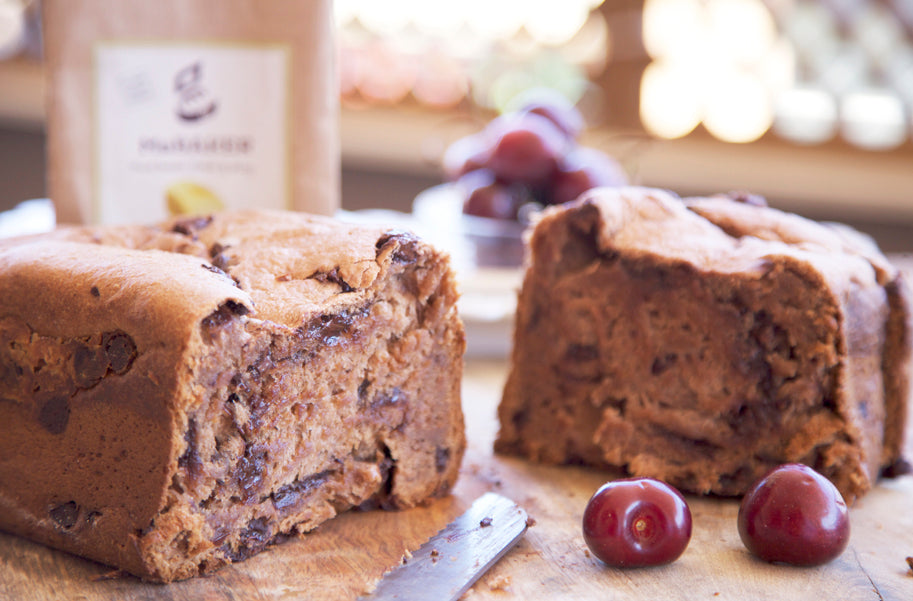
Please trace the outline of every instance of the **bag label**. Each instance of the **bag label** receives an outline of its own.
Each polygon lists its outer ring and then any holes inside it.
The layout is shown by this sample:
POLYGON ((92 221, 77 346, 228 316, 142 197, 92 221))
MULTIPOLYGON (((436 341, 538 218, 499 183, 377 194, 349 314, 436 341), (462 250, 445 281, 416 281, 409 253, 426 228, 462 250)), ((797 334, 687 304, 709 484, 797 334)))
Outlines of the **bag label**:
POLYGON ((108 223, 156 222, 170 216, 248 207, 290 209, 290 49, 285 45, 245 43, 102 42, 95 46, 94 153, 95 157, 93 221, 108 223))

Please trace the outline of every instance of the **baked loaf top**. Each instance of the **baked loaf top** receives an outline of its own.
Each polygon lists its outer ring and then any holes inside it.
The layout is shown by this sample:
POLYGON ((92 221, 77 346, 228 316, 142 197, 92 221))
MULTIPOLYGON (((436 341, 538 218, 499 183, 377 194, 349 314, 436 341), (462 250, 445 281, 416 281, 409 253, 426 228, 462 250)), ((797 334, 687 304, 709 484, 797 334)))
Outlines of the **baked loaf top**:
POLYGON ((447 256, 408 233, 288 212, 242 211, 172 221, 154 226, 76 227, 0 243, 0 418, 7 426, 0 441, 0 528, 160 581, 186 578, 250 556, 287 533, 308 531, 340 511, 365 503, 406 508, 447 492, 456 479, 465 443, 459 393, 464 337, 456 311, 457 292, 447 256))
MULTIPOLYGON (((19 268, 32 272, 36 270, 52 274, 67 272, 74 263, 80 261, 93 270, 120 253, 125 265, 113 268, 121 274, 116 278, 132 281, 154 278, 186 278, 195 282, 193 289, 208 290, 211 301, 234 300, 246 305, 256 304, 258 317, 280 324, 297 327, 302 320, 316 313, 363 301, 381 270, 377 258, 379 240, 392 235, 411 236, 403 232, 391 232, 390 228, 346 224, 328 218, 298 213, 247 210, 202 217, 177 219, 155 226, 85 227, 61 228, 50 234, 34 237, 31 243, 11 242, 17 263, 32 253, 34 266, 20 263, 19 268), (61 244, 70 250, 60 262, 53 258, 59 254, 53 244, 61 244), (217 277, 202 277, 201 268, 217 277), (340 287, 353 294, 339 295, 340 287), (231 278, 226 277, 225 268, 230 268, 231 278), (130 264, 138 258, 139 263, 135 268, 130 264), (149 272, 147 264, 158 266, 149 272)), ((187 317, 194 322, 207 307, 195 307, 187 317)), ((176 293, 180 301, 192 299, 176 293)), ((177 290, 189 283, 182 280, 177 290)), ((179 322, 183 316, 174 315, 179 322)))
POLYGON ((868 490, 882 469, 899 460, 910 380, 910 314, 908 293, 899 273, 866 237, 845 226, 818 223, 774 209, 724 197, 680 199, 660 190, 633 188, 595 190, 569 206, 546 210, 530 236, 527 271, 520 297, 511 368, 499 413, 501 426, 495 448, 550 463, 577 462, 621 468, 632 474, 659 477, 691 492, 738 495, 769 468, 792 460, 809 463, 833 479, 849 501, 868 490))

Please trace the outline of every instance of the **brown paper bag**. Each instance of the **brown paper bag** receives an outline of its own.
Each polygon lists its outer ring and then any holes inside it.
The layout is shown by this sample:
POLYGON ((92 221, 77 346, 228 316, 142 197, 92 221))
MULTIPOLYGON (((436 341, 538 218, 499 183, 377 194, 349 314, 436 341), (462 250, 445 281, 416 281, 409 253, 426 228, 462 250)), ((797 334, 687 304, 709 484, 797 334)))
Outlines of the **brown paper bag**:
POLYGON ((44 0, 45 56, 48 75, 48 189, 62 223, 152 222, 170 215, 246 207, 293 209, 331 215, 339 206, 338 88, 336 77, 331 0, 44 0))

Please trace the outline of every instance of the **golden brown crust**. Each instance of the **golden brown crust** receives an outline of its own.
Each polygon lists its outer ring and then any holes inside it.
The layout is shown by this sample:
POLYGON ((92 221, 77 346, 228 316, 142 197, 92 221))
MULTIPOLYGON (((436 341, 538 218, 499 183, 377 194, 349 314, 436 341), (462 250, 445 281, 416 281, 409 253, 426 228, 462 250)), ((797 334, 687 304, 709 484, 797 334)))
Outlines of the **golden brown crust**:
POLYGON ((145 227, 75 228, 0 244, 0 380, 0 416, 10 427, 0 443, 0 528, 125 569, 145 579, 167 581, 189 577, 247 557, 288 532, 304 532, 346 508, 368 502, 404 508, 448 492, 456 478, 465 443, 459 393, 464 338, 456 310, 456 288, 447 258, 411 235, 288 213, 244 212, 145 227))
POLYGON ((526 278, 520 296, 511 369, 499 411, 501 426, 495 449, 553 463, 578 462, 623 468, 632 474, 660 477, 683 489, 699 493, 740 494, 771 466, 789 461, 807 462, 831 477, 850 501, 870 488, 882 469, 897 459, 908 386, 909 331, 901 326, 910 316, 897 272, 863 236, 841 228, 825 226, 771 209, 717 198, 680 200, 660 191, 631 188, 596 192, 568 207, 546 211, 531 237, 526 278))

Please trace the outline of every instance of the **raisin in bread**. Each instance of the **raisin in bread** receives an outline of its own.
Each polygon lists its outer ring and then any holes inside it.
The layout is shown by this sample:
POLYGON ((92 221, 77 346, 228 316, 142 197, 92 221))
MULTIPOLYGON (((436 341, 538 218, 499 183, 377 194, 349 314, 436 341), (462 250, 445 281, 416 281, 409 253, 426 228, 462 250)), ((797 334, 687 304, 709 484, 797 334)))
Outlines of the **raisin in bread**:
POLYGON ((898 273, 869 239, 847 227, 820 224, 752 202, 737 202, 731 198, 679 199, 656 189, 597 190, 569 206, 547 210, 530 236, 525 278, 519 298, 511 368, 499 409, 500 428, 495 449, 546 463, 572 463, 621 468, 632 475, 657 477, 690 492, 738 496, 770 468, 785 462, 804 462, 830 478, 850 501, 870 489, 882 469, 899 461, 910 381, 910 312, 907 289, 898 273))
POLYGON ((465 445, 460 397, 464 333, 455 309, 457 295, 448 257, 409 234, 283 212, 236 212, 145 227, 124 226, 68 229, 0 244, 0 528, 117 567, 150 581, 170 581, 190 577, 247 557, 287 534, 306 532, 340 512, 355 506, 411 507, 448 492, 454 484, 465 445))

